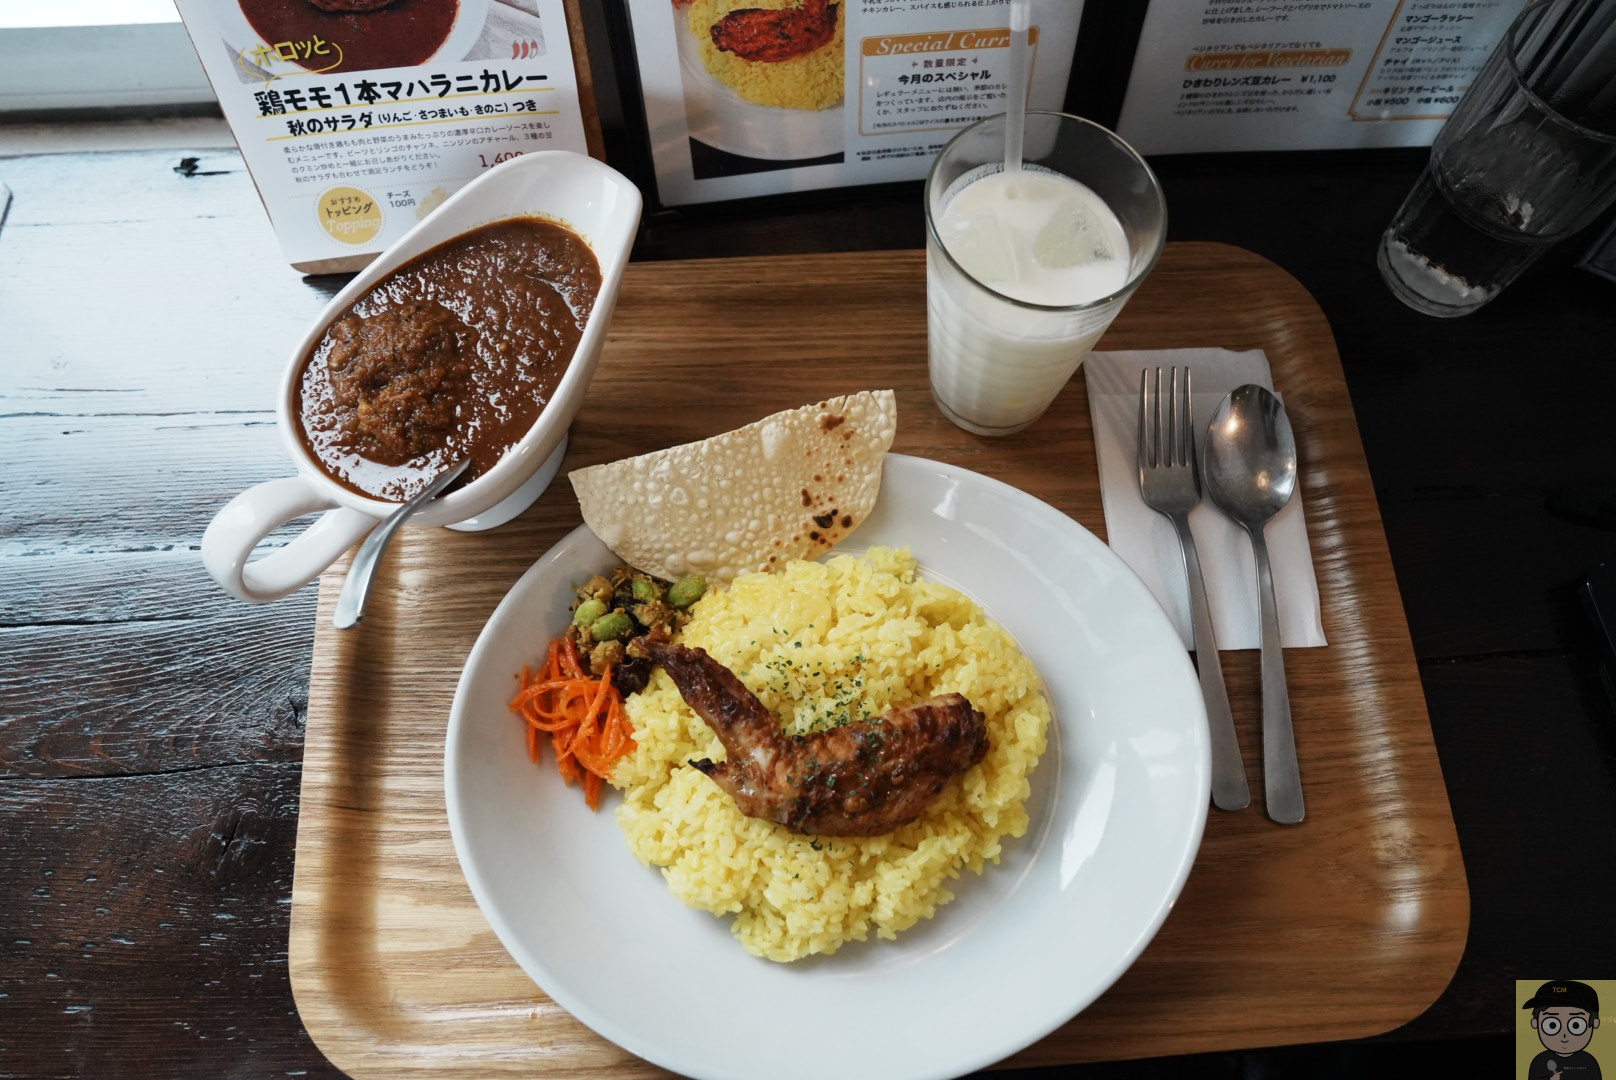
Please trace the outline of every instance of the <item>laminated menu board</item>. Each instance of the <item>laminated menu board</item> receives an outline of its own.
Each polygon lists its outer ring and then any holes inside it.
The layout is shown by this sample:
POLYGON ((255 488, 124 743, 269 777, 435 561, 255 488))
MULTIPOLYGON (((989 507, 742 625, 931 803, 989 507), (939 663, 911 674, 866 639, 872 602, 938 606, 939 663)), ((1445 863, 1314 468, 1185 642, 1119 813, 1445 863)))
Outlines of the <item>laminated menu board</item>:
POLYGON ((1521 0, 1153 0, 1146 14, 1118 124, 1118 133, 1146 154, 1238 150, 1339 149, 1428 145, 1523 5, 1521 0))
MULTIPOLYGON (((1011 63, 1008 0, 626 0, 658 198, 671 205, 919 178, 951 135, 973 120, 1004 111, 1011 63)), ((1083 7, 1082 0, 1032 0, 1030 109, 1060 109, 1065 96, 1083 7)))
POLYGON ((289 262, 309 273, 349 271, 362 267, 461 186, 498 162, 532 151, 557 149, 585 152, 598 142, 598 121, 590 97, 579 90, 588 80, 572 0, 175 0, 289 262))

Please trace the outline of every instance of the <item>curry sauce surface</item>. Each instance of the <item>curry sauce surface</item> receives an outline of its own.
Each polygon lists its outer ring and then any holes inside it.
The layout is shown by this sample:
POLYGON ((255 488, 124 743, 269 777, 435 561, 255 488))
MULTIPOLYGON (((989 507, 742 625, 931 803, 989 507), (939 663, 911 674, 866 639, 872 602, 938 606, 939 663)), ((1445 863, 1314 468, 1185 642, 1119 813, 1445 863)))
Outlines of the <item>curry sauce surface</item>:
POLYGON ((390 500, 405 500, 458 458, 469 457, 472 465, 455 484, 460 487, 486 472, 528 431, 547 404, 575 352, 602 283, 597 258, 584 241, 565 227, 539 218, 519 218, 481 227, 427 252, 395 270, 336 317, 305 358, 295 401, 303 442, 329 475, 355 492, 390 500))

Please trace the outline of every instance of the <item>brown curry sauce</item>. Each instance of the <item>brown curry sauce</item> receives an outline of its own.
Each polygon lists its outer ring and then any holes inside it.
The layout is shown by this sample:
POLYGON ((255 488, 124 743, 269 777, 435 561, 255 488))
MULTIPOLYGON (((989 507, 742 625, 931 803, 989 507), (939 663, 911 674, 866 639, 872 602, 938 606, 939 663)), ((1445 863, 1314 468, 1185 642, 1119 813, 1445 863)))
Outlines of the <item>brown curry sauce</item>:
POLYGON ((539 218, 518 218, 483 226, 416 257, 386 276, 335 318, 304 359, 295 399, 303 444, 331 477, 357 493, 392 500, 406 499, 453 462, 468 455, 473 463, 455 483, 460 487, 488 471, 530 429, 553 394, 573 356, 602 284, 598 261, 586 242, 563 226, 539 218))

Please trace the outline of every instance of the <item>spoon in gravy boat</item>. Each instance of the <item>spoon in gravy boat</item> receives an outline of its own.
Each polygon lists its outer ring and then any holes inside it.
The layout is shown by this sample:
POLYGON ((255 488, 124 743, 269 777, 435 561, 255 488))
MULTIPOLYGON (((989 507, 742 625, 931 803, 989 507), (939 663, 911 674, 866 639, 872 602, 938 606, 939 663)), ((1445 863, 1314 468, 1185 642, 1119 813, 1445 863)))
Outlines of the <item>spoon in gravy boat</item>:
POLYGON ((393 535, 402 524, 427 502, 439 494, 469 466, 470 460, 462 460, 439 474, 421 490, 402 504, 367 536, 356 553, 340 591, 333 616, 333 625, 340 630, 357 625, 362 617, 375 568, 393 535))

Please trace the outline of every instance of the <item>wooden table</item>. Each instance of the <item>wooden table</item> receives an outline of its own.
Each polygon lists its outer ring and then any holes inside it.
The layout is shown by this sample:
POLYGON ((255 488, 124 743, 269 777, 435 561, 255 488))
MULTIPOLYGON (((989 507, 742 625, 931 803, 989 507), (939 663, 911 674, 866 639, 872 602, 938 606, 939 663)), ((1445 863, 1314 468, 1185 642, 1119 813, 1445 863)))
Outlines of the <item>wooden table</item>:
MULTIPOLYGON (((16 195, 0 235, 0 446, 13 477, 0 518, 0 629, 9 645, 0 694, 0 1076, 337 1074, 310 1040, 292 997, 287 960, 316 600, 313 588, 261 609, 229 603, 202 573, 196 549, 202 525, 232 492, 285 471, 270 408, 286 345, 342 281, 299 278, 278 264, 266 222, 235 154, 152 152, 0 160, 0 178, 16 195)), ((1606 416, 1616 388, 1611 285, 1553 263, 1468 321, 1441 324, 1406 311, 1386 294, 1373 269, 1374 240, 1419 166, 1415 154, 1162 161, 1176 241, 1223 240, 1274 260, 1316 298, 1333 330, 1389 545, 1469 887, 1469 937, 1457 970, 1428 1010, 1366 1043, 1385 990, 1366 979, 1321 1013, 1254 1020, 1228 1000, 1230 1039, 1145 1041, 1105 1058, 1195 1053, 1179 1065, 1205 1072, 1397 1063, 1508 1053, 1514 981, 1603 972, 1616 957, 1606 940, 1544 928, 1545 881, 1555 880, 1549 927, 1602 928, 1615 871, 1598 853, 1616 821, 1610 718, 1573 588, 1581 572, 1616 549, 1609 523, 1567 518, 1551 495, 1606 490, 1616 433, 1606 416)), ((636 254, 643 259, 912 248, 921 243, 917 191, 906 188, 648 219, 636 254)), ((1022 443, 1045 468, 1065 467, 1049 444, 1028 436, 1022 443)), ((982 469, 969 439, 958 463, 982 469)))

